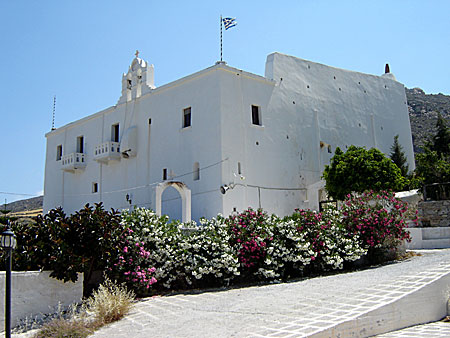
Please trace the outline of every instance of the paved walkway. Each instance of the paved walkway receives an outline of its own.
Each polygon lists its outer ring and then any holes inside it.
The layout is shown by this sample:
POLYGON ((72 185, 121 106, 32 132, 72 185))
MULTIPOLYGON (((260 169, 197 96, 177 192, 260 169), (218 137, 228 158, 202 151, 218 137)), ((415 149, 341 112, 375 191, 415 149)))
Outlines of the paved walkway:
MULTIPOLYGON (((450 270, 450 249, 422 251, 422 255, 401 263, 392 264, 372 269, 288 283, 227 290, 216 290, 196 294, 190 293, 150 298, 136 303, 131 312, 126 318, 101 329, 94 334, 93 338, 128 337, 287 337, 331 336, 322 334, 323 330, 354 319, 366 313, 413 291, 450 270)), ((390 333, 379 337, 450 337, 450 323, 435 323, 390 333)))
POLYGON ((397 331, 391 332, 386 334, 375 336, 378 338, 416 338, 433 337, 450 338, 450 322, 438 322, 422 325, 412 327, 397 331))

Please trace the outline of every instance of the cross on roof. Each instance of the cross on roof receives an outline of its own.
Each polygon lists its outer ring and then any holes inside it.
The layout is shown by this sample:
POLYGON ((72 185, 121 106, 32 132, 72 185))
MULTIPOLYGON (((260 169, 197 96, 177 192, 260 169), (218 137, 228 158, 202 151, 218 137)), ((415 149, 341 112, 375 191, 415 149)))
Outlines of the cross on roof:
POLYGON ((137 49, 135 54, 136 58, 138 57, 139 53, 139 51, 137 49))

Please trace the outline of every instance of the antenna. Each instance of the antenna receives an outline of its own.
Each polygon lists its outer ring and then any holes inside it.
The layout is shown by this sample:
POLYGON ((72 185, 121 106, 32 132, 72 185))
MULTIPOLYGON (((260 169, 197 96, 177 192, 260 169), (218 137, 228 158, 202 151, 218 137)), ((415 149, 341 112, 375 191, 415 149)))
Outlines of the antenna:
POLYGON ((52 129, 50 130, 55 130, 54 124, 55 120, 55 116, 56 100, 56 95, 54 95, 53 107, 52 120, 52 129))

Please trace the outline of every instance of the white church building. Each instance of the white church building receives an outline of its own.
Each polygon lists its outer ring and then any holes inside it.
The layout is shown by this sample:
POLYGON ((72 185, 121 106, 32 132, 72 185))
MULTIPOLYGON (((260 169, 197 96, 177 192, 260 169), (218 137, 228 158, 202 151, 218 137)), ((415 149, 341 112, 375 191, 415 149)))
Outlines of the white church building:
POLYGON ((281 216, 292 213, 295 208, 318 209, 320 200, 325 198, 322 171, 339 146, 344 152, 349 145, 376 147, 388 155, 396 134, 407 156, 410 169, 415 168, 411 132, 404 86, 389 72, 378 76, 340 69, 273 52, 267 58, 264 77, 228 66, 223 62, 160 87, 154 86, 154 67, 136 56, 122 79, 122 94, 115 105, 47 133, 44 199, 44 213, 60 205, 68 215, 89 203, 103 202, 106 208, 124 209, 136 206, 149 208, 176 219, 186 220, 213 217, 220 213, 225 215, 251 207, 263 209, 281 216))

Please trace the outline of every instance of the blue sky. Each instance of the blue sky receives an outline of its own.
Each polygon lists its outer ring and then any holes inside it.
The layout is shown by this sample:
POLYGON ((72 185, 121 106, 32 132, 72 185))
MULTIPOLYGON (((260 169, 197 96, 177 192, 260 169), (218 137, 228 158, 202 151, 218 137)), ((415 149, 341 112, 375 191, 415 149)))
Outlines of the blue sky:
POLYGON ((122 73, 127 71, 137 48, 141 57, 155 65, 155 81, 158 86, 213 65, 220 57, 219 42, 219 15, 237 17, 238 25, 224 33, 224 60, 231 66, 264 76, 265 56, 275 51, 333 66, 373 74, 383 74, 385 62, 389 64, 397 79, 408 87, 420 87, 428 93, 442 93, 450 95, 450 68, 448 63, 450 52, 450 1, 417 1, 413 0, 367 1, 332 1, 310 0, 284 1, 137 1, 93 0, 63 1, 1 0, 0 5, 0 67, 1 77, 0 86, 1 114, 0 131, 2 155, 0 165, 0 203, 31 197, 23 194, 34 195, 42 193, 44 177, 45 135, 51 128, 53 96, 57 96, 55 126, 59 127, 115 104, 120 96, 122 73))

